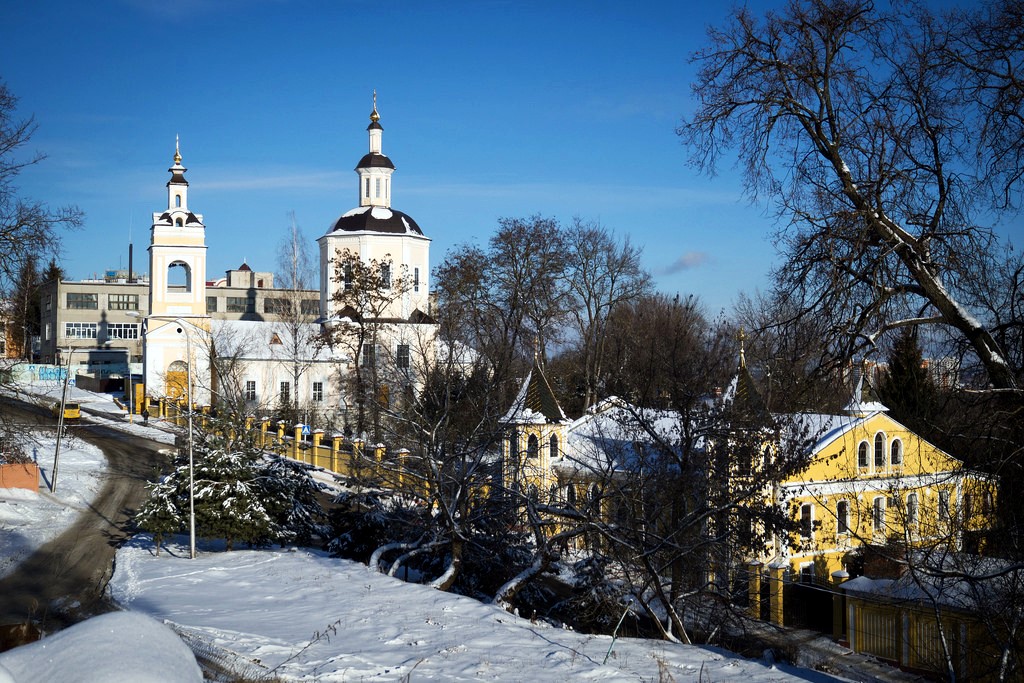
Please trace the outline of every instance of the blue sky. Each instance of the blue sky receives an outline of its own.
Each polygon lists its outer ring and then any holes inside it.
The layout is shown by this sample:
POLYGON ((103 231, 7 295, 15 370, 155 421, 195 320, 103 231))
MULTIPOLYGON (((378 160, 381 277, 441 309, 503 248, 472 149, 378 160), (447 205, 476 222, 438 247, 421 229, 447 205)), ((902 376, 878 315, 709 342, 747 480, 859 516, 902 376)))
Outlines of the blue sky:
POLYGON ((276 248, 289 226, 291 211, 311 244, 338 216, 357 204, 354 165, 366 151, 372 90, 377 89, 385 152, 394 161, 393 206, 413 216, 430 238, 434 266, 457 243, 485 243, 501 217, 540 214, 568 222, 575 216, 598 221, 639 245, 660 291, 699 295, 712 313, 730 306, 740 292, 763 288, 775 256, 770 215, 742 198, 739 180, 729 172, 711 180, 690 169, 674 129, 691 107, 689 54, 703 43, 705 25, 723 22, 728 3, 471 1, 446 3, 252 0, 114 0, 7 3, 0 47, 0 76, 20 99, 19 114, 34 114, 40 128, 31 146, 49 157, 19 179, 23 193, 53 204, 76 204, 86 211, 85 228, 66 238, 64 266, 73 279, 127 265, 129 234, 135 245, 136 270, 146 270, 151 213, 166 207, 166 182, 178 134, 190 185, 189 207, 205 216, 210 280, 245 261, 256 270, 276 270, 276 248))

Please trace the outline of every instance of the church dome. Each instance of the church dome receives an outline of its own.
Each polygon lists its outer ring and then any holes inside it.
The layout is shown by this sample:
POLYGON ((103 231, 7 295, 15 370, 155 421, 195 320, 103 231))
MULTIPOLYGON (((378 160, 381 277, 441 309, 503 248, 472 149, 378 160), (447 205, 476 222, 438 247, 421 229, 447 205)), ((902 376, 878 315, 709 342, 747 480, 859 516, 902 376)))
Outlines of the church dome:
POLYGON ((422 231, 414 220, 408 215, 394 209, 377 206, 361 206, 348 211, 336 220, 328 233, 341 232, 372 232, 392 234, 408 234, 423 235, 422 231))
POLYGON ((368 153, 362 157, 357 165, 356 170, 367 168, 386 168, 394 170, 395 168, 394 164, 386 155, 378 153, 368 153))

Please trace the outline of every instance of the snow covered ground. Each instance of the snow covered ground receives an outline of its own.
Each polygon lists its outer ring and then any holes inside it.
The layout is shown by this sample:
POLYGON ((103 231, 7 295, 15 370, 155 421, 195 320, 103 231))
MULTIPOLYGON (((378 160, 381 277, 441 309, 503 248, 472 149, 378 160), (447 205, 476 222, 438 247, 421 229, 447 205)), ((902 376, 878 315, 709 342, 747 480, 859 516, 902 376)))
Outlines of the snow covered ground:
POLYGON ((75 438, 63 443, 59 461, 57 495, 48 492, 53 470, 55 443, 53 433, 32 432, 25 436, 30 445, 29 453, 34 453, 41 470, 40 488, 38 492, 22 489, 0 488, 0 576, 6 575, 37 548, 57 536, 76 519, 80 512, 85 509, 100 489, 102 471, 105 461, 100 450, 75 438))
POLYGON ((216 552, 202 552, 196 560, 187 559, 187 538, 156 555, 148 537, 140 536, 118 552, 115 573, 109 593, 122 607, 170 622, 192 642, 208 643, 207 653, 217 661, 233 665, 235 673, 254 679, 272 675, 285 680, 350 681, 378 680, 499 681, 550 681, 554 680, 639 681, 834 681, 832 677, 812 671, 748 660, 714 648, 678 645, 656 640, 624 639, 580 634, 519 618, 492 605, 385 576, 359 564, 307 549, 216 552))
MULTIPOLYGON (((31 429, 26 431, 22 445, 25 452, 33 458, 40 467, 40 488, 38 492, 0 488, 0 576, 6 575, 22 560, 40 546, 57 536, 75 520, 79 513, 87 507, 101 488, 101 479, 106 462, 100 450, 75 436, 77 428, 73 426, 68 429, 69 437, 62 440, 58 464, 57 493, 51 494, 48 489, 52 480, 56 443, 54 429, 31 429)), ((83 391, 70 387, 67 400, 80 402, 88 420, 121 426, 120 411, 109 396, 83 391)), ((61 386, 55 382, 54 386, 33 388, 33 395, 18 394, 18 398, 46 407, 60 399, 61 386)), ((173 435, 151 428, 123 424, 143 436, 173 443, 173 435)))
MULTIPOLYGON (((244 677, 259 678, 271 674, 285 680, 350 681, 362 680, 525 681, 572 679, 602 681, 661 680, 836 681, 818 672, 743 659, 721 650, 656 641, 582 635, 513 616, 492 605, 389 578, 358 564, 306 549, 218 552, 205 548, 196 560, 187 560, 187 539, 179 539, 156 556, 149 537, 140 536, 118 551, 116 570, 109 589, 114 600, 134 614, 97 617, 31 645, 0 654, 0 683, 47 681, 200 681, 192 654, 159 621, 164 621, 205 658, 244 677)), ((99 489, 104 460, 100 451, 76 439, 62 446, 56 497, 44 490, 53 464, 53 435, 43 435, 33 444, 45 479, 39 493, 0 488, 0 571, 9 571, 23 557, 70 525, 99 489)), ((72 389, 69 398, 80 402, 88 419, 170 443, 174 436, 151 426, 129 425, 109 397, 72 389)), ((41 405, 60 393, 58 388, 39 398, 41 405)))

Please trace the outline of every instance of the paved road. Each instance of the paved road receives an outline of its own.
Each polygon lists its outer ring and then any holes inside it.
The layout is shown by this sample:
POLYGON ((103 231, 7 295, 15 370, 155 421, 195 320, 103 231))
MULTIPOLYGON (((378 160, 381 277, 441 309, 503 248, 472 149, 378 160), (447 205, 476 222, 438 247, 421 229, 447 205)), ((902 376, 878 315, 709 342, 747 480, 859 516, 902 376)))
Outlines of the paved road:
MULTIPOLYGON (((127 522, 145 496, 144 484, 167 459, 157 452, 168 445, 133 436, 103 426, 84 423, 76 428, 76 436, 102 449, 109 464, 104 484, 93 503, 65 533, 41 547, 12 573, 0 580, 0 624, 23 621, 31 613, 47 632, 60 629, 89 617, 113 609, 103 598, 103 589, 112 571, 114 554, 117 547, 128 535, 127 522)), ((52 418, 33 406, 5 399, 0 402, 0 413, 52 425, 52 418)))

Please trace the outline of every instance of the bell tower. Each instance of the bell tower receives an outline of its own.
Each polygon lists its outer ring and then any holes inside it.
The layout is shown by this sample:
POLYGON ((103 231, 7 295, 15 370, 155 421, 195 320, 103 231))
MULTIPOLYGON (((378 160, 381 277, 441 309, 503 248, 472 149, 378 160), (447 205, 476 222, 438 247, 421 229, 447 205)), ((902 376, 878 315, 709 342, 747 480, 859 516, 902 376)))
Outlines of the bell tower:
POLYGON ((206 316, 206 260, 205 229, 202 215, 192 212, 188 206, 188 182, 184 176, 187 169, 181 165, 180 145, 176 139, 174 163, 168 170, 172 177, 167 183, 168 196, 167 207, 163 212, 154 212, 149 250, 150 260, 150 310, 152 314, 166 316, 206 316))
POLYGON ((167 184, 167 209, 153 214, 149 252, 150 293, 149 308, 150 314, 145 321, 143 335, 144 359, 144 380, 147 394, 153 396, 190 397, 193 404, 208 404, 211 384, 206 342, 210 328, 206 305, 206 259, 205 228, 202 215, 190 210, 188 202, 189 183, 185 178, 186 168, 181 165, 180 143, 176 138, 174 164, 167 170, 172 174, 167 184))

